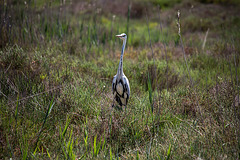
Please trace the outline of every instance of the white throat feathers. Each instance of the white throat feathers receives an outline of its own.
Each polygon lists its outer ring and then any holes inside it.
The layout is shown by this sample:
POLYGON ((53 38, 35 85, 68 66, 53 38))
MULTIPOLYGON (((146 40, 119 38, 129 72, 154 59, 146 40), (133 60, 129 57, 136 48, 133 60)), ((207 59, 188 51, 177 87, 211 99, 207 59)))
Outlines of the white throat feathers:
POLYGON ((127 39, 127 36, 123 41, 123 43, 121 55, 118 69, 117 73, 118 77, 124 76, 123 75, 123 59, 124 51, 127 39))

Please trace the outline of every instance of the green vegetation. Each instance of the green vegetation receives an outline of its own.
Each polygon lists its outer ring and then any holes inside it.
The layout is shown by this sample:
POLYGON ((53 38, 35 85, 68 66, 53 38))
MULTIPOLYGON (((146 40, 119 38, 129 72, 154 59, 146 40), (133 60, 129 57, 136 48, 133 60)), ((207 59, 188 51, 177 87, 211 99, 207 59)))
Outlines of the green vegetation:
POLYGON ((222 1, 200 1, 176 0, 169 2, 165 0, 154 0, 148 1, 142 0, 118 2, 105 1, 104 5, 97 1, 48 1, 44 0, 34 1, 10 0, 0 2, 0 151, 0 159, 135 159, 239 159, 240 147, 240 105, 239 101, 240 85, 240 69, 239 65, 240 55, 240 31, 239 4, 233 0, 228 2, 222 1), (131 95, 126 112, 118 107, 112 108, 112 78, 116 74, 122 45, 115 35, 123 32, 128 33, 128 42, 124 57, 124 72, 130 81, 131 89, 131 95), (178 8, 181 12, 181 35, 183 43, 179 37, 176 17, 178 8), (165 10, 158 10, 159 5, 165 10), (188 74, 186 63, 190 69, 188 74))

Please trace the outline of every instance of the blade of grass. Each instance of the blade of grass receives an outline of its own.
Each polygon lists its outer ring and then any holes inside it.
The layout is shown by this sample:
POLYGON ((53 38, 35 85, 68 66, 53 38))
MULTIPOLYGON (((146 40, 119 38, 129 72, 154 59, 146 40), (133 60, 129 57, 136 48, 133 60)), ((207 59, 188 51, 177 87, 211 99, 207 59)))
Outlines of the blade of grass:
POLYGON ((45 118, 41 128, 39 132, 35 146, 35 148, 36 148, 41 134, 43 130, 44 126, 49 115, 50 114, 53 107, 55 103, 54 101, 53 103, 54 98, 54 96, 51 101, 45 116, 45 118))
POLYGON ((106 141, 105 135, 105 131, 104 133, 103 137, 104 135, 104 140, 102 146, 102 150, 104 150, 106 141))
POLYGON ((169 160, 170 159, 171 151, 171 144, 170 144, 168 149, 167 156, 166 160, 169 160))
POLYGON ((97 147, 96 142, 97 144, 96 140, 97 142, 97 135, 95 135, 94 138, 94 149, 93 147, 94 151, 94 156, 96 156, 97 151, 97 147))
MULTIPOLYGON (((96 153, 96 157, 98 155, 101 147, 101 142, 100 140, 98 144, 97 145, 97 149, 96 147, 97 152, 96 153)), ((102 138, 101 137, 101 139, 102 139, 102 138)))
POLYGON ((19 99, 19 94, 18 94, 16 107, 15 114, 16 124, 17 122, 18 113, 19 99))
POLYGON ((110 160, 114 159, 113 158, 111 146, 110 148, 110 160))
POLYGON ((64 130, 63 129, 62 136, 64 137, 67 131, 69 124, 70 120, 68 115, 67 118, 64 130))
POLYGON ((150 106, 151 110, 150 108, 151 112, 152 114, 153 112, 153 102, 152 89, 150 77, 148 72, 148 88, 149 98, 150 106))
POLYGON ((139 151, 137 151, 137 155, 136 159, 139 160, 139 151))

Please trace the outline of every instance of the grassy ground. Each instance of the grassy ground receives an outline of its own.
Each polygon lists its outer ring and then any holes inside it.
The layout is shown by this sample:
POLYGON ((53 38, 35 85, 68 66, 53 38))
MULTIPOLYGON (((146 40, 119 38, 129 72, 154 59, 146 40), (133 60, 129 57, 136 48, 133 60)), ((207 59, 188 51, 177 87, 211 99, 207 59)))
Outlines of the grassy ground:
POLYGON ((239 159, 240 147, 240 129, 239 86, 240 70, 239 64, 240 22, 239 5, 238 1, 197 0, 193 1, 183 0, 177 0, 169 2, 164 0, 155 0, 147 1, 141 0, 120 2, 107 0, 101 1, 27 1, 5 0, 0 2, 0 112, 0 159, 155 159, 239 159), (125 74, 129 79, 131 87, 131 96, 126 111, 116 108, 112 108, 112 95, 111 88, 112 78, 116 74, 121 50, 121 41, 114 36, 123 32, 127 33, 128 37, 127 48, 125 52, 123 65, 125 74), (177 17, 178 9, 181 13, 180 22, 177 17), (179 29, 177 23, 181 25, 180 37, 178 33, 179 29))

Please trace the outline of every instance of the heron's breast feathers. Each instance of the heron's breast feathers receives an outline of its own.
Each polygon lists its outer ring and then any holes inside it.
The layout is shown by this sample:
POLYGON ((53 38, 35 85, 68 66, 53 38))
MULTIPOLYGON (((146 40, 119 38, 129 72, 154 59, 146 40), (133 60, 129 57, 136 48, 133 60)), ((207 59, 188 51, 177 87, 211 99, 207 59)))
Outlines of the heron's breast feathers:
POLYGON ((112 87, 114 99, 122 106, 123 105, 127 105, 128 100, 130 95, 129 84, 124 77, 118 80, 116 77, 114 77, 112 87))
POLYGON ((123 95, 123 89, 124 91, 122 83, 117 83, 116 88, 117 93, 121 96, 123 95))

